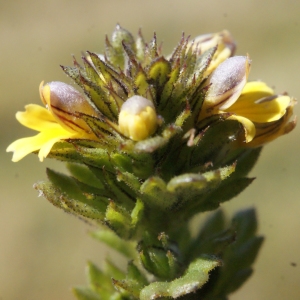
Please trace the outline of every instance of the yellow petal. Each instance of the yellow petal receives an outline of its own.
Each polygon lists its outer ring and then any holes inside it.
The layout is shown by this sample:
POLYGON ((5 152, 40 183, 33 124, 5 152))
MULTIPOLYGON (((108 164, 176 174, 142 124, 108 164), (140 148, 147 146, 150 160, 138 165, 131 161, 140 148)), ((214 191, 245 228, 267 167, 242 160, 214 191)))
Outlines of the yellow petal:
POLYGON ((228 118, 229 119, 236 120, 240 122, 243 126, 245 131, 245 142, 248 143, 254 139, 256 133, 256 129, 254 123, 250 120, 246 118, 240 116, 236 116, 234 115, 228 118))
POLYGON ((32 137, 23 138, 17 140, 8 146, 6 150, 8 152, 14 152, 12 160, 13 162, 17 162, 29 154, 40 149, 39 157, 41 162, 48 155, 53 145, 58 141, 64 139, 72 138, 76 138, 76 135, 65 130, 57 124, 58 128, 44 131, 32 137))
POLYGON ((253 95, 249 95, 247 98, 247 94, 244 94, 229 108, 226 110, 238 115, 243 116, 253 121, 253 122, 262 123, 275 121, 281 118, 285 113, 286 109, 289 105, 291 100, 289 96, 271 96, 254 101, 255 100, 253 95))
POLYGON ((22 125, 34 130, 40 131, 48 129, 52 129, 58 128, 57 126, 61 127, 62 126, 58 125, 55 119, 51 113, 45 108, 38 105, 32 104, 30 104, 25 106, 25 112, 17 112, 16 117, 17 119, 22 125))
POLYGON ((290 104, 286 110, 286 112, 284 116, 278 120, 273 122, 265 123, 256 123, 256 135, 254 139, 249 143, 244 146, 251 147, 256 147, 261 146, 283 135, 288 133, 294 129, 296 125, 296 118, 290 120, 293 114, 293 107, 296 103, 296 100, 292 98, 290 104))
POLYGON ((259 81, 250 81, 252 82, 247 82, 247 83, 242 91, 241 96, 245 94, 249 94, 258 95, 258 98, 261 98, 266 97, 270 95, 274 95, 274 93, 273 89, 272 89, 263 82, 259 81))

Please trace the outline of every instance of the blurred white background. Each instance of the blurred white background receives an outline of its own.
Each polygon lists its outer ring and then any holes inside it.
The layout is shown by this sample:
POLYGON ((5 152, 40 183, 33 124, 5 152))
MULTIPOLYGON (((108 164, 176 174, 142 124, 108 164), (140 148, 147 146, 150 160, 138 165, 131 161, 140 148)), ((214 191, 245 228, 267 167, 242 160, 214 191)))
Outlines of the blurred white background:
MULTIPOLYGON (((11 154, 4 153, 7 145, 18 138, 30 135, 30 131, 18 124, 14 116, 16 111, 22 110, 27 103, 39 103, 38 85, 43 80, 47 81, 57 80, 71 82, 60 69, 59 65, 72 65, 71 53, 80 58, 81 51, 89 50, 101 53, 104 47, 104 34, 110 35, 117 22, 135 34, 141 26, 145 39, 150 40, 155 30, 159 41, 163 41, 165 55, 171 52, 179 40, 183 31, 193 37, 203 33, 216 32, 226 28, 232 32, 238 44, 237 54, 244 55, 248 53, 253 61, 249 80, 260 79, 266 82, 279 93, 286 91, 296 97, 300 95, 299 73, 300 65, 300 23, 299 18, 300 2, 293 0, 244 0, 214 0, 208 1, 186 0, 153 0, 149 1, 135 0, 101 0, 5 1, 0 2, 0 34, 1 46, 0 57, 1 121, 0 142, 1 175, 0 222, 0 300, 35 300, 74 299, 70 291, 71 286, 85 283, 84 270, 86 261, 91 260, 101 265, 109 250, 87 236, 89 226, 57 209, 42 198, 31 188, 34 182, 45 179, 45 167, 63 170, 63 164, 49 160, 41 164, 34 154, 17 163, 11 163, 11 154)), ((241 196, 222 206, 229 215, 238 209, 252 207, 257 208, 260 224, 260 233, 267 237, 255 266, 255 273, 243 288, 231 296, 231 300, 300 299, 300 185, 299 180, 300 160, 298 156, 300 152, 299 125, 295 131, 267 146, 251 175, 258 178, 241 196)))

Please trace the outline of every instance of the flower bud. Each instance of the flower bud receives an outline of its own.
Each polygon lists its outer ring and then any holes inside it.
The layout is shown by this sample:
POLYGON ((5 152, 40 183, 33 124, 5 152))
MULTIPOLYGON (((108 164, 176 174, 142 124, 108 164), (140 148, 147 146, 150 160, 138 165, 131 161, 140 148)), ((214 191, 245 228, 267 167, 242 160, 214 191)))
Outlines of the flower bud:
POLYGON ((229 31, 225 30, 222 31, 217 33, 206 34, 198 36, 193 40, 194 46, 198 48, 201 52, 202 53, 206 51, 211 48, 215 47, 216 45, 220 45, 220 50, 223 49, 227 49, 226 52, 231 54, 229 56, 233 54, 235 50, 236 46, 236 45, 229 31))
POLYGON ((237 100, 241 93, 247 81, 248 76, 250 68, 250 61, 248 57, 242 56, 236 56, 229 58, 219 65, 216 69, 207 80, 207 85, 211 85, 210 86, 207 93, 205 99, 205 104, 204 102, 206 108, 216 108, 223 110, 229 107, 237 100))
POLYGON ((52 113, 56 120, 61 126, 70 131, 81 132, 81 131, 90 132, 91 130, 83 120, 79 118, 79 113, 82 113, 94 116, 98 115, 96 112, 81 93, 71 86, 62 82, 51 82, 44 85, 42 81, 39 90, 41 99, 51 113, 52 113))
POLYGON ((234 40, 229 31, 225 30, 217 33, 200 35, 193 40, 190 44, 193 48, 198 50, 201 54, 217 45, 217 49, 204 75, 204 76, 208 75, 221 63, 225 60, 233 55, 235 51, 236 45, 234 40))
POLYGON ((131 139, 135 141, 140 141, 145 139, 154 133, 156 130, 158 122, 157 121, 157 117, 154 105, 151 101, 143 97, 135 95, 127 100, 121 107, 121 111, 119 115, 119 129, 122 134, 131 139))

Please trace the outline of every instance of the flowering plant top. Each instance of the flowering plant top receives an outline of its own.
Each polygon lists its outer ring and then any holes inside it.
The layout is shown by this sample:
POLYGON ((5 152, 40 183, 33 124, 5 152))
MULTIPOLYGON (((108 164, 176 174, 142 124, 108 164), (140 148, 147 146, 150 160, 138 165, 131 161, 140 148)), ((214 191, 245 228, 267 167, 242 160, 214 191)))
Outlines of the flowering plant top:
POLYGON ((28 104, 23 112, 18 112, 16 116, 20 124, 39 132, 35 136, 18 139, 6 149, 13 152, 13 161, 18 161, 31 153, 37 153, 41 162, 46 158, 54 158, 67 162, 71 177, 48 169, 47 173, 49 181, 35 184, 35 188, 53 204, 67 212, 94 223, 101 228, 94 236, 110 245, 130 259, 127 274, 108 261, 108 269, 103 272, 91 263, 88 267, 89 288, 75 288, 75 293, 80 300, 108 299, 162 299, 184 297, 181 299, 226 299, 227 295, 237 289, 252 273, 251 266, 264 239, 256 234, 257 222, 253 209, 237 213, 229 226, 222 212, 218 211, 205 223, 195 238, 191 235, 188 222, 195 214, 216 209, 223 203, 238 195, 254 180, 246 176, 256 162, 263 145, 293 130, 297 122, 292 117, 295 99, 285 94, 276 94, 265 82, 248 80, 251 64, 249 56, 234 56, 235 42, 228 31, 203 35, 191 40, 183 36, 171 55, 165 56, 157 43, 156 35, 146 44, 140 31, 136 39, 129 32, 118 25, 113 33, 111 41, 106 37, 104 55, 88 51, 82 58, 82 66, 74 57, 74 66, 61 68, 78 85, 81 91, 68 84, 54 81, 40 86, 40 97, 44 105, 28 104), (209 273, 213 273, 208 286, 209 273))

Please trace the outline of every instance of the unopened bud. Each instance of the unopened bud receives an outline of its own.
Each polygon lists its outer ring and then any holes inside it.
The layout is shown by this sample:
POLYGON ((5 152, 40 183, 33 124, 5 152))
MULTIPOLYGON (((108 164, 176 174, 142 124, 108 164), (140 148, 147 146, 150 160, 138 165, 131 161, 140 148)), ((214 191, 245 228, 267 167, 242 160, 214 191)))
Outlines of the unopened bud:
POLYGON ((205 100, 205 105, 207 108, 214 107, 218 107, 218 109, 223 110, 229 107, 237 100, 241 93, 247 81, 248 76, 250 68, 250 58, 243 56, 237 56, 229 58, 219 65, 216 69, 207 80, 207 84, 210 86, 206 95, 205 100))
POLYGON ((119 129, 122 134, 127 137, 135 141, 140 141, 145 139, 153 134, 156 130, 158 122, 156 112, 153 103, 149 100, 143 97, 135 95, 127 100, 121 107, 121 111, 119 115, 119 129))

